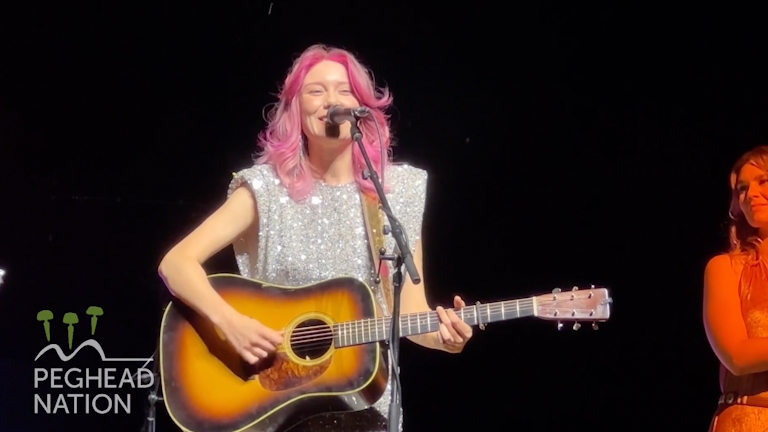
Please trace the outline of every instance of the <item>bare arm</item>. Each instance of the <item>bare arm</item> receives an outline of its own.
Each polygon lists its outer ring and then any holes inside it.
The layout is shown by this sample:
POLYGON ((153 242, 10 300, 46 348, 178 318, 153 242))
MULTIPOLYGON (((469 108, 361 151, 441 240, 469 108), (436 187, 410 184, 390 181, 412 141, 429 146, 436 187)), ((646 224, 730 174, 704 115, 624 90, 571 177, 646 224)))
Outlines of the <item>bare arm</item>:
POLYGON ((768 338, 749 338, 746 329, 741 312, 740 298, 738 285, 739 279, 731 264, 730 258, 726 255, 718 255, 710 260, 705 269, 704 282, 704 326, 708 339, 713 350, 723 365, 736 376, 768 371, 768 338))
MULTIPOLYGON (((423 270, 422 243, 420 238, 416 244, 415 249, 413 254, 414 264, 418 272, 421 277, 421 281, 418 285, 414 285, 407 274, 405 275, 400 302, 401 313, 404 314, 430 311, 432 310, 427 302, 425 290, 425 279, 423 270)), ((453 344, 444 344, 437 332, 442 332, 444 339, 449 338, 453 341, 465 343, 468 336, 461 337, 456 330, 451 327, 442 325, 439 331, 406 337, 410 340, 426 348, 456 353, 461 351, 453 344)), ((455 314, 447 314, 438 308, 438 314, 443 314, 446 319, 459 320, 455 314)), ((465 332, 472 332, 465 324, 466 329, 465 332)))
POLYGON ((228 245, 249 227, 258 224, 258 214, 255 201, 251 193, 244 187, 240 187, 232 193, 229 199, 200 225, 170 250, 161 261, 158 271, 165 284, 173 294, 200 314, 218 325, 235 311, 224 300, 212 289, 202 265, 205 261, 228 245))
MULTIPOLYGON (((415 286, 407 274, 404 275, 404 280, 400 302, 401 314, 405 314, 429 311, 432 311, 427 301, 424 288, 425 280, 423 269, 422 246, 422 242, 420 238, 416 244, 413 256, 414 264, 418 273, 421 278, 421 283, 415 286)), ((412 341, 427 348, 436 349, 440 348, 435 332, 406 337, 412 341)))

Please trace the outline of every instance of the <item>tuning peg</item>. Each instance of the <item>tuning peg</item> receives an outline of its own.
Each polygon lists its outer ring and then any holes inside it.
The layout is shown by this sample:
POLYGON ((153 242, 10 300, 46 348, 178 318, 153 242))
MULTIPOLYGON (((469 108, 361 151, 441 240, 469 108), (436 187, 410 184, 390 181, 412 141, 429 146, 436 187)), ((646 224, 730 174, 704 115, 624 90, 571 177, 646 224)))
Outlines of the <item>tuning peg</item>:
POLYGON ((592 326, 593 330, 598 330, 598 325, 596 321, 592 323, 592 326))
POLYGON ((561 289, 559 288, 554 288, 552 291, 552 293, 556 294, 561 292, 561 289))
POLYGON ((577 286, 573 286, 572 289, 572 291, 578 291, 579 288, 577 286))
POLYGON ((561 330, 563 326, 563 323, 559 321, 557 323, 557 330, 561 330))
POLYGON ((579 322, 575 322, 573 326, 573 330, 575 331, 580 329, 581 325, 579 322))

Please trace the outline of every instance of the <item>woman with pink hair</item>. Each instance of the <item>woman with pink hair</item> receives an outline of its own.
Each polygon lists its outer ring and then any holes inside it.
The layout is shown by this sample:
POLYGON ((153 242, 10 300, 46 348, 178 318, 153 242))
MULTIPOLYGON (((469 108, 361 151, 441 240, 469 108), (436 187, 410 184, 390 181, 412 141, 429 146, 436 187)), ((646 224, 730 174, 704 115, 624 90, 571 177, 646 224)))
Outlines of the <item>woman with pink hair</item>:
MULTIPOLYGON (((418 286, 404 276, 400 305, 401 314, 429 311, 423 283, 421 229, 426 196, 427 176, 425 171, 403 164, 392 164, 388 159, 391 139, 386 110, 393 102, 389 90, 377 88, 368 70, 348 51, 316 45, 307 49, 295 60, 279 92, 279 100, 270 113, 267 128, 258 136, 262 152, 254 165, 236 173, 229 187, 227 201, 165 255, 159 267, 160 276, 174 295, 217 326, 231 346, 248 363, 255 364, 269 355, 283 342, 282 329, 269 328, 253 318, 240 314, 213 290, 202 267, 206 259, 232 243, 241 275, 275 285, 300 287, 341 276, 354 276, 372 287, 379 307, 386 314, 390 313, 391 262, 384 262, 381 280, 376 277, 377 270, 366 223, 365 203, 377 197, 372 182, 362 175, 366 165, 357 144, 352 140, 349 121, 336 126, 326 118, 330 107, 341 106, 346 108, 367 107, 371 113, 358 121, 367 155, 383 184, 394 214, 403 226, 421 282, 418 286)), ((291 431, 385 432, 387 428, 390 386, 370 408, 346 413, 320 415, 301 422, 291 431)), ((437 331, 408 338, 424 347, 458 354, 472 336, 472 329, 451 311, 436 307, 440 322, 437 331)), ((387 235, 382 246, 391 252, 396 242, 387 235)), ((453 308, 465 307, 464 302, 457 295, 453 308)))
POLYGON ((720 382, 722 394, 710 428, 710 432, 763 432, 768 430, 768 246, 765 240, 768 236, 768 146, 759 146, 741 156, 732 169, 730 177, 731 194, 730 211, 730 251, 711 258, 706 267, 704 277, 704 324, 711 347, 721 363, 720 382))

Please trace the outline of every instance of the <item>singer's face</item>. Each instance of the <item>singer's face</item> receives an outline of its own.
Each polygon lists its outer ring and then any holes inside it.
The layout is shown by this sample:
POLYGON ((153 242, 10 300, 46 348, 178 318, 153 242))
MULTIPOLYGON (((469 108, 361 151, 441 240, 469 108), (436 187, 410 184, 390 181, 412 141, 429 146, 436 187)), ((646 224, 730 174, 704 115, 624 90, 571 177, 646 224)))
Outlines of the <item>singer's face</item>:
POLYGON ((302 117, 302 129, 310 142, 317 138, 337 138, 343 140, 351 139, 350 130, 350 124, 347 122, 339 126, 330 125, 325 122, 325 118, 328 108, 334 105, 339 105, 347 107, 358 107, 359 103, 352 93, 347 72, 344 66, 338 63, 330 61, 323 61, 311 68, 304 80, 300 98, 300 105, 302 117))
POLYGON ((747 221, 750 225, 756 228, 768 228, 768 176, 765 171, 748 162, 741 170, 738 177, 736 186, 738 192, 740 209, 744 214, 747 221))

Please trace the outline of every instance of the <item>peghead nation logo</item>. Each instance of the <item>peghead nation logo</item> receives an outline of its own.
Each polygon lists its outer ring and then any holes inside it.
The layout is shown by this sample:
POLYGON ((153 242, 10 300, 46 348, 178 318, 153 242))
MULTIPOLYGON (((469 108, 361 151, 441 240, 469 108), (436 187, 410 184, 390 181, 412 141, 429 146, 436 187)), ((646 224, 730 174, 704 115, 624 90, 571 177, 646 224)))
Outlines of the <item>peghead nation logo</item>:
MULTIPOLYGON (((110 358, 106 356, 100 344, 93 338, 85 340, 72 350, 76 338, 75 325, 80 323, 80 318, 75 312, 66 312, 61 319, 59 329, 66 327, 68 355, 57 343, 50 343, 40 350, 35 359, 37 363, 48 351, 53 351, 62 363, 67 363, 86 347, 92 348, 100 357, 100 362, 123 367, 99 367, 93 368, 63 367, 34 367, 34 387, 36 391, 34 397, 34 412, 50 414, 63 413, 72 414, 93 412, 98 414, 131 413, 131 398, 130 389, 151 387, 154 383, 154 374, 145 367, 153 358, 110 358), (143 362, 140 367, 129 367, 122 364, 138 363, 143 362)), ((42 324, 46 341, 50 342, 52 337, 52 325, 57 325, 52 310, 43 310, 37 313, 37 318, 42 324)), ((91 306, 85 312, 90 318, 90 329, 78 330, 78 334, 88 333, 94 337, 99 319, 104 313, 101 307, 91 306)))

